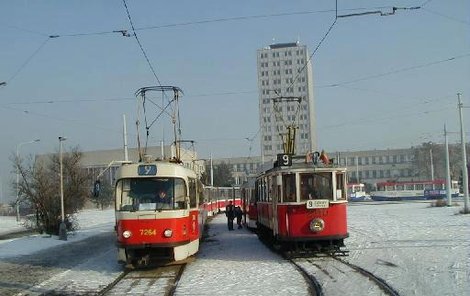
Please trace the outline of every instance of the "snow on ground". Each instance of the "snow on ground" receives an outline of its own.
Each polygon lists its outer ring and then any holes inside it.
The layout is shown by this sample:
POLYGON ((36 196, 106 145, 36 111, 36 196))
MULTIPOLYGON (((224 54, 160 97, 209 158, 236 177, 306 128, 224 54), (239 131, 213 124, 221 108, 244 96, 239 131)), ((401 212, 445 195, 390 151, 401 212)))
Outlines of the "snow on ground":
POLYGON ((310 295, 304 279, 292 264, 271 252, 260 242, 255 234, 245 229, 236 229, 228 232, 225 215, 218 215, 210 222, 209 237, 204 244, 195 262, 188 265, 178 285, 175 295, 306 295, 310 295))
POLYGON ((16 221, 16 217, 14 216, 0 216, 0 235, 6 234, 19 231, 25 230, 27 229, 23 226, 24 220, 22 220, 19 222, 16 221))
POLYGON ((470 290, 470 215, 457 214, 462 207, 430 207, 430 202, 415 202, 391 204, 369 203, 351 203, 349 209, 349 226, 350 238, 345 241, 350 252, 348 260, 383 278, 403 295, 467 295, 470 290))
MULTIPOLYGON (((430 208, 428 203, 366 203, 351 203, 348 211, 350 236, 345 242, 351 254, 345 259, 381 277, 399 291, 400 295, 466 295, 470 289, 470 242, 469 238, 470 216, 457 214, 461 207, 430 208)), ((307 295, 308 291, 304 280, 292 266, 278 256, 270 252, 260 243, 255 235, 246 230, 227 231, 225 223, 225 216, 219 215, 213 219, 210 225, 210 235, 193 263, 188 264, 176 290, 176 295, 244 295, 248 294, 267 295, 307 295)), ((115 260, 116 251, 114 245, 110 245, 109 250, 35 287, 29 289, 28 295, 39 295, 31 292, 55 289, 72 291, 95 292, 104 285, 111 282, 121 269, 115 260)), ((82 227, 66 242, 60 241, 55 237, 33 236, 0 242, 0 259, 30 253, 59 244, 70 243, 106 231, 113 231, 114 220, 113 211, 88 211, 82 212, 77 216, 82 227)), ((353 282, 347 295, 363 295, 363 291, 358 291, 353 282)), ((3 230, 7 222, 0 216, 0 226, 3 230)))
MULTIPOLYGON (((4 240, 0 240, 0 259, 3 258, 29 254, 45 249, 62 244, 75 242, 97 234, 104 231, 112 231, 114 226, 114 211, 110 209, 108 210, 87 210, 78 213, 79 229, 73 233, 69 233, 67 241, 58 240, 58 238, 53 236, 36 234, 14 239, 4 240)), ((21 220, 18 224, 15 217, 0 216, 0 235, 16 231, 25 230, 24 225, 25 221, 21 220)))

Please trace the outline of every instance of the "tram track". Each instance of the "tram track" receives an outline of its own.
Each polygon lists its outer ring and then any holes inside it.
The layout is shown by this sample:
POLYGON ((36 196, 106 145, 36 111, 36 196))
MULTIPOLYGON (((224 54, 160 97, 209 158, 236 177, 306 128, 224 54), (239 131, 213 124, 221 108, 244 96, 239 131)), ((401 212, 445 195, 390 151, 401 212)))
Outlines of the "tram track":
POLYGON ((146 294, 171 296, 175 293, 178 283, 186 267, 186 263, 181 264, 176 264, 152 268, 135 270, 127 269, 122 272, 114 281, 98 293, 99 296, 128 295, 148 295, 146 294))
POLYGON ((320 257, 294 258, 289 260, 307 280, 313 292, 312 294, 317 296, 332 295, 337 295, 349 291, 368 291, 363 294, 400 296, 399 292, 380 277, 354 264, 348 262, 336 256, 324 256, 320 257))

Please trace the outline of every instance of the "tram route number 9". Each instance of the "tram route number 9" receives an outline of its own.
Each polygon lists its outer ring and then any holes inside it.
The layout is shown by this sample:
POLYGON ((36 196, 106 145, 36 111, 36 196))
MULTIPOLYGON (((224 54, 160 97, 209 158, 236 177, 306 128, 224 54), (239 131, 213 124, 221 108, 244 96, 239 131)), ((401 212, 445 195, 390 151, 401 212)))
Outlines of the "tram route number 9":
POLYGON ((280 166, 292 166, 292 156, 289 154, 278 154, 277 157, 277 165, 280 166))
POLYGON ((141 236, 153 236, 157 235, 156 229, 140 229, 140 232, 141 236))
POLYGON ((328 208, 329 208, 329 200, 327 199, 322 199, 320 200, 307 200, 306 207, 308 209, 328 208))

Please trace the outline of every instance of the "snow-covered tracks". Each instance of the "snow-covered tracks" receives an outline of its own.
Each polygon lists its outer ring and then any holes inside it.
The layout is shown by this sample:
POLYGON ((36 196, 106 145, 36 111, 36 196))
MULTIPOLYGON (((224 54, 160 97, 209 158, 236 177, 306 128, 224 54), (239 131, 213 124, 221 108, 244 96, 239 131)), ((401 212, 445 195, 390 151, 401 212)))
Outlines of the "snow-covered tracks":
POLYGON ((389 295, 398 296, 399 294, 396 290, 379 277, 368 271, 356 265, 350 263, 340 258, 327 256, 323 257, 289 259, 297 268, 309 281, 312 288, 317 296, 324 295, 340 295, 344 294, 351 295, 389 295))
POLYGON ((169 296, 173 295, 179 280, 187 264, 176 264, 178 265, 173 265, 149 269, 139 270, 126 270, 111 284, 100 292, 99 295, 104 295, 108 296, 117 295, 164 295, 169 296))

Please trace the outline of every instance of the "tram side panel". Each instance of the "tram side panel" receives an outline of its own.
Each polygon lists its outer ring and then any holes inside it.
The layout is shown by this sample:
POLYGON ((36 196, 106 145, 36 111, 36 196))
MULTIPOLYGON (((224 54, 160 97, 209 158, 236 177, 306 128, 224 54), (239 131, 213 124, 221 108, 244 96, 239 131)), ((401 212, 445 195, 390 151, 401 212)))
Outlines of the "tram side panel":
POLYGON ((305 204, 299 205, 278 205, 277 209, 278 213, 278 238, 281 240, 314 239, 333 240, 345 238, 348 236, 347 227, 347 203, 331 203, 329 208, 315 209, 307 209, 305 204), (316 219, 320 219, 323 221, 324 227, 321 231, 312 231, 312 222, 316 219))

